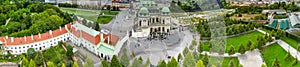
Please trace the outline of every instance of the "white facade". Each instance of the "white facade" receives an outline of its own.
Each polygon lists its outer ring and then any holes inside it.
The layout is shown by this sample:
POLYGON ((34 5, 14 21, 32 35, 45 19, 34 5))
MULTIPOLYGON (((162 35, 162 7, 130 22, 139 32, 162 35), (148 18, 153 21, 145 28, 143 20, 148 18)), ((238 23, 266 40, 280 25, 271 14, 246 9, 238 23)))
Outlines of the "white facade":
MULTIPOLYGON (((32 43, 27 44, 13 45, 14 46, 8 45, 2 45, 5 50, 10 52, 12 54, 16 55, 24 53, 27 53, 27 50, 30 48, 34 48, 36 52, 37 51, 40 51, 45 50, 51 47, 52 46, 57 46, 59 41, 60 41, 64 42, 68 40, 72 41, 75 45, 80 46, 85 48, 89 51, 95 54, 100 56, 100 58, 110 60, 114 53, 114 46, 112 46, 108 44, 101 42, 100 42, 97 44, 92 43, 84 38, 82 36, 80 31, 80 37, 75 36, 75 34, 71 33, 67 28, 66 26, 65 28, 67 31, 67 33, 62 34, 58 36, 50 38, 45 40, 32 43), (104 46, 112 51, 105 52, 105 50, 98 50, 97 48, 101 46, 104 46)), ((93 35, 91 36, 98 35, 102 38, 99 40, 104 40, 103 35, 100 34, 100 31, 99 34, 92 34, 93 32, 99 32, 92 29, 88 28, 82 28, 80 25, 79 27, 81 31, 82 29, 82 32, 90 32, 87 34, 93 35)), ((12 37, 8 38, 7 36, 6 39, 13 39, 12 37)), ((75 24, 83 25, 77 22, 75 24)), ((74 25, 71 26, 71 27, 72 28, 74 25)), ((2 44, 1 40, 0 43, 1 44, 2 44)), ((52 33, 51 30, 50 33, 52 33)), ((32 38, 34 37, 32 36, 31 36, 32 38)), ((26 37, 25 40, 26 42, 26 37)), ((84 27, 86 27, 85 25, 84 27)), ((3 43, 5 43, 4 41, 3 43)))
POLYGON ((68 39, 69 35, 69 33, 65 33, 65 34, 59 36, 46 40, 32 43, 28 44, 19 45, 13 46, 6 46, 4 47, 6 51, 10 51, 12 55, 13 54, 18 54, 27 53, 27 49, 32 48, 36 49, 34 50, 36 51, 40 51, 50 48, 52 46, 56 46, 58 43, 58 41, 62 41, 64 42, 68 39))

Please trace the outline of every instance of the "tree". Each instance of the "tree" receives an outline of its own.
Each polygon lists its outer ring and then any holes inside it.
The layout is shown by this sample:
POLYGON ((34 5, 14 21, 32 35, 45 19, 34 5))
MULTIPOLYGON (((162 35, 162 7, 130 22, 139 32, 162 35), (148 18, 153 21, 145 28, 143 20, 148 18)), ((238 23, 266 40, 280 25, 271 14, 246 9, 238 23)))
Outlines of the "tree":
POLYGON ((118 59, 116 55, 113 55, 113 58, 112 58, 110 66, 113 67, 122 67, 121 64, 118 59))
POLYGON ((141 67, 142 61, 136 58, 135 58, 131 65, 129 66, 132 67, 141 67))
POLYGON ((239 47, 238 53, 239 52, 242 54, 244 54, 246 51, 244 46, 243 45, 242 43, 239 47))
MULTIPOLYGON (((37 52, 35 56, 34 60, 37 65, 42 65, 44 61, 44 58, 41 52, 37 52)), ((52 61, 52 63, 53 63, 53 62, 52 61)))
POLYGON ((123 61, 121 62, 124 66, 128 66, 129 65, 129 62, 130 60, 125 49, 123 50, 124 51, 121 57, 121 61, 123 61), (124 50, 125 50, 125 51, 124 50))
POLYGON ((54 63, 50 61, 47 62, 47 67, 55 67, 54 63))
POLYGON ((245 50, 250 50, 251 49, 252 41, 249 40, 247 45, 248 49, 245 50))
POLYGON ((65 67, 67 66, 63 63, 61 67, 65 67))
POLYGON ((106 60, 102 60, 104 61, 101 61, 101 66, 99 67, 109 67, 109 66, 106 60))
MULTIPOLYGON (((6 15, 1 13, 0 14, 0 25, 4 25, 7 19, 6 15)), ((1 8, 1 7, 0 6, 0 8, 1 8)))
POLYGON ((300 43, 299 46, 297 48, 298 51, 300 51, 300 43))
POLYGON ((167 65, 165 61, 163 59, 163 62, 162 60, 158 66, 159 67, 167 67, 167 65))
POLYGON ((254 50, 257 46, 256 44, 252 44, 250 48, 250 50, 254 50))
POLYGON ((183 55, 186 56, 186 54, 190 52, 188 48, 186 46, 183 51, 183 55))
POLYGON ((99 24, 96 23, 96 25, 95 30, 100 31, 100 27, 99 24))
POLYGON ((272 67, 281 67, 281 66, 277 58, 275 58, 274 63, 273 61, 272 67))
POLYGON ((204 52, 203 45, 204 44, 199 43, 198 48, 197 49, 200 54, 203 50, 204 52))
POLYGON ((83 25, 87 26, 87 22, 88 23, 86 19, 83 19, 82 22, 83 25))
POLYGON ((262 64, 261 67, 267 67, 266 64, 262 64))
POLYGON ((179 61, 179 59, 180 61, 182 57, 181 53, 179 53, 177 59, 178 63, 179 61))
POLYGON ((212 65, 211 67, 216 67, 216 65, 212 65))
POLYGON ((208 65, 209 59, 209 57, 206 53, 202 59, 204 64, 204 65, 208 65))
POLYGON ((91 58, 87 56, 86 61, 84 64, 84 67, 94 67, 94 63, 92 59, 91 58))
POLYGON ((143 67, 148 67, 151 63, 149 58, 147 58, 146 62, 143 67))
POLYGON ((36 67, 36 66, 35 62, 31 59, 29 63, 28 67, 36 67))
POLYGON ((28 67, 29 61, 25 58, 27 57, 23 57, 22 60, 21 67, 28 67))
POLYGON ((286 54, 284 58, 286 61, 291 61, 289 60, 293 58, 292 57, 289 53, 287 54, 286 54))
POLYGON ((34 52, 35 52, 34 48, 30 48, 28 49, 27 50, 27 54, 30 58, 31 60, 34 56, 34 52))
POLYGON ((231 44, 229 51, 228 52, 229 55, 233 55, 235 52, 234 48, 231 44))
POLYGON ((202 60, 198 60, 197 65, 194 67, 205 67, 205 65, 204 65, 202 60))
POLYGON ((234 62, 231 60, 229 63, 228 67, 235 67, 234 62))
POLYGON ((71 56, 75 55, 73 53, 73 47, 71 46, 67 46, 67 56, 71 58, 71 56))
POLYGON ((76 61, 74 62, 73 63, 72 67, 79 67, 77 62, 76 61))
POLYGON ((192 40, 192 42, 189 48, 189 49, 193 50, 194 48, 195 45, 196 47, 197 43, 195 40, 192 40))
POLYGON ((137 59, 140 60, 142 63, 143 61, 143 60, 141 56, 137 59))
POLYGON ((179 67, 179 65, 175 58, 173 56, 171 60, 172 61, 169 61, 167 65, 169 65, 166 67, 179 67))
POLYGON ((188 52, 184 58, 183 63, 183 67, 194 67, 195 65, 196 60, 195 60, 193 55, 189 52, 188 52))

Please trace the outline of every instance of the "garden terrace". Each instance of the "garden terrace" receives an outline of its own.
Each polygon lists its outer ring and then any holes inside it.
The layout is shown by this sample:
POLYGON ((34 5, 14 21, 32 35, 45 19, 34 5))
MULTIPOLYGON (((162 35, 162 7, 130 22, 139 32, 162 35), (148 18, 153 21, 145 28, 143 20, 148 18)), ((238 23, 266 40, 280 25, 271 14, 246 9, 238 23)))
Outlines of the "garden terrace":
POLYGON ((296 60, 298 59, 293 58, 292 56, 287 58, 287 59, 285 58, 287 54, 290 54, 286 52, 280 45, 276 43, 277 44, 273 44, 262 49, 264 50, 261 50, 262 56, 265 62, 268 67, 273 67, 274 60, 277 58, 279 62, 280 66, 289 67, 299 67, 300 65, 300 63, 296 63, 295 66, 292 65, 294 60, 298 61, 296 60))
MULTIPOLYGON (((225 51, 228 52, 231 45, 233 46, 236 52, 237 52, 240 45, 247 46, 248 42, 251 41, 253 45, 254 44, 257 44, 258 41, 257 40, 258 36, 264 36, 264 34, 257 31, 253 31, 255 32, 249 32, 251 33, 244 34, 237 36, 229 38, 226 39, 226 43, 227 41, 226 46, 225 50, 226 49, 225 51)), ((209 46, 206 46, 210 44, 209 42, 205 42, 203 43, 204 47, 204 51, 208 51, 210 49, 209 46)))
POLYGON ((97 19, 99 12, 98 10, 86 10, 75 8, 59 8, 61 11, 76 15, 83 18, 96 22, 97 20, 97 19))
POLYGON ((97 19, 97 23, 102 24, 107 24, 115 17, 111 16, 99 16, 98 21, 97 19))
MULTIPOLYGON (((208 61, 209 64, 205 66, 210 67, 212 65, 214 65, 220 67, 229 67, 231 61, 232 62, 233 62, 234 65, 232 66, 237 67, 239 66, 239 61, 237 57, 218 57, 210 56, 208 57, 209 59, 209 63, 208 61)), ((205 62, 204 56, 205 57, 207 56, 204 55, 200 55, 200 59, 205 62)))

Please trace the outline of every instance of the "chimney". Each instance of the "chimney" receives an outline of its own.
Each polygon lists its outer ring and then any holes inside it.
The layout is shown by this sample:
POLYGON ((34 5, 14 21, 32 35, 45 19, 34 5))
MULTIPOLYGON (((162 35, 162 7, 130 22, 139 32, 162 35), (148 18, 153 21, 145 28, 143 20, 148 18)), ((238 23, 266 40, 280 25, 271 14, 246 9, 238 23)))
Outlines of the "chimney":
POLYGON ((49 31, 50 35, 52 35, 52 30, 49 31))
POLYGON ((65 27, 66 31, 68 28, 66 24, 65 27))
POLYGON ((61 27, 59 27, 60 29, 61 32, 61 27))
POLYGON ((108 38, 108 44, 110 44, 110 36, 112 35, 109 35, 108 38))
POLYGON ((14 42, 14 37, 11 37, 11 42, 14 42))
POLYGON ((33 41, 33 35, 31 33, 31 38, 33 41))
POLYGON ((41 38, 40 32, 38 35, 39 35, 39 38, 41 38))
POLYGON ((27 41, 26 36, 24 36, 25 43, 27 41))

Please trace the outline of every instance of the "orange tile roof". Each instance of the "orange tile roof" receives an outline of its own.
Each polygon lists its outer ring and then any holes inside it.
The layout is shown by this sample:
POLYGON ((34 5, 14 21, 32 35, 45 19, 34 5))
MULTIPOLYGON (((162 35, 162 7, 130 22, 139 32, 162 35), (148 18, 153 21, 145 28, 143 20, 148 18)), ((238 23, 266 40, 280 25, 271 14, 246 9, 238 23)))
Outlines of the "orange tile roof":
POLYGON ((105 34, 103 35, 103 38, 105 38, 105 43, 107 43, 113 46, 115 46, 119 39, 119 37, 115 35, 112 35, 112 34, 105 34), (108 36, 110 40, 108 41, 108 36), (109 43, 108 42, 109 42, 109 43))
POLYGON ((1 41, 5 43, 2 45, 7 46, 5 45, 10 46, 15 46, 19 45, 28 44, 36 42, 45 40, 56 37, 63 34, 67 33, 67 29, 64 27, 62 27, 61 30, 59 29, 52 31, 52 35, 50 35, 50 32, 42 33, 44 34, 39 34, 31 36, 29 36, 14 38, 10 37, 6 39, 5 37, 1 37, 1 38, 0 42, 1 41), (32 38, 33 36, 33 40, 32 38))
MULTIPOLYGON (((82 34, 81 33, 82 38, 83 38, 87 40, 95 45, 96 45, 100 42, 101 38, 100 40, 100 34, 95 35, 97 36, 92 36, 92 35, 87 33, 87 32, 79 30, 80 29, 76 29, 73 27, 71 27, 71 25, 76 23, 77 22, 74 22, 64 25, 68 27, 67 28, 66 30, 66 27, 62 27, 60 30, 60 28, 55 30, 40 34, 29 36, 14 38, 11 37, 7 38, 4 36, 0 37, 0 40, 3 44, 3 46, 15 46, 19 45, 28 44, 41 41, 45 40, 59 36, 68 32, 67 30, 68 29, 70 30, 72 34, 73 34, 77 37, 79 38, 80 36, 80 31, 82 34), (52 31, 52 36, 51 34, 52 31)), ((109 34, 104 34, 105 42, 105 43, 112 44, 110 45, 115 46, 119 39, 119 37, 115 35, 109 34), (108 38, 109 36, 110 40, 108 42, 108 38)))

